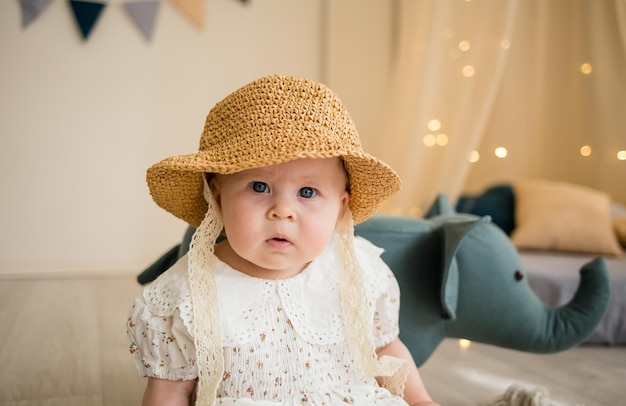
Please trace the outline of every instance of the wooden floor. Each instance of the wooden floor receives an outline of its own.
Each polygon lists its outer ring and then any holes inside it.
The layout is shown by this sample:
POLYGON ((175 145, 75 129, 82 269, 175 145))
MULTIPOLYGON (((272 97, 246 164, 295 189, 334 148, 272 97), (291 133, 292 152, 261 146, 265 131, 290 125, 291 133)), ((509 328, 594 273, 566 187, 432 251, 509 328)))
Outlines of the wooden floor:
MULTIPOLYGON (((125 332, 126 315, 133 297, 141 291, 133 277, 110 277, 77 279, 67 276, 54 279, 40 278, 13 280, 5 276, 0 279, 0 406, 30 406, 34 405, 57 406, 116 406, 139 405, 146 381, 136 374, 128 353, 125 332)), ((531 388, 542 386, 548 390, 553 401, 565 405, 626 405, 626 347, 599 347, 585 346, 553 355, 527 354, 474 343, 467 349, 461 349, 456 340, 446 340, 420 371, 432 396, 443 405, 474 405, 492 400, 512 383, 531 388)))

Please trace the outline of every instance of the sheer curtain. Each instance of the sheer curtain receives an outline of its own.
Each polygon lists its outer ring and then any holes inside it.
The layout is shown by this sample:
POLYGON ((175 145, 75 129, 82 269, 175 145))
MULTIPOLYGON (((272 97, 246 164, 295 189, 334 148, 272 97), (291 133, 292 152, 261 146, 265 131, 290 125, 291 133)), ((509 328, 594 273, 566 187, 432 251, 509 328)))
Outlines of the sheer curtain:
POLYGON ((626 56, 624 44, 624 28, 625 2, 612 0, 542 1, 520 1, 509 61, 489 124, 482 138, 479 150, 484 158, 472 165, 464 188, 476 190, 491 183, 529 177, 571 182, 606 191, 616 200, 626 203, 626 139, 626 56), (492 152, 496 147, 506 147, 509 153, 506 159, 497 159, 492 152))
POLYGON ((397 41, 392 67, 386 110, 383 119, 383 133, 390 137, 379 138, 376 150, 381 158, 389 163, 398 171, 404 182, 403 191, 390 204, 390 210, 416 215, 441 191, 453 199, 462 187, 469 168, 468 154, 477 148, 488 124, 508 60, 510 37, 514 29, 517 1, 408 1, 398 1, 397 41))
POLYGON ((438 192, 445 193, 453 202, 461 192, 477 192, 492 184, 530 177, 574 182, 607 191, 617 200, 626 203, 626 161, 617 157, 626 152, 626 0, 397 0, 392 3, 394 19, 391 62, 380 122, 381 135, 369 141, 370 150, 397 170, 404 181, 403 191, 390 202, 385 211, 419 216, 438 192))

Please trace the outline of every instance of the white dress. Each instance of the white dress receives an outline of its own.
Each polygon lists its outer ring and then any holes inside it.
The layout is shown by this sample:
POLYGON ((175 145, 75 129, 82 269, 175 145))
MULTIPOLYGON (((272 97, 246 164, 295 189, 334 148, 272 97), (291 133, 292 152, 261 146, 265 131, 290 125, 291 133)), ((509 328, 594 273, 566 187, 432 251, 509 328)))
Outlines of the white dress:
MULTIPOLYGON (((332 244, 297 276, 282 280, 269 280, 251 277, 235 270, 221 261, 216 260, 216 280, 218 291, 224 352, 224 376, 217 390, 217 405, 329 405, 346 404, 407 405, 404 401, 378 386, 375 379, 364 377, 358 370, 350 357, 343 331, 338 288, 339 284, 338 261, 332 244)), ((187 279, 187 260, 186 255, 144 290, 143 294, 135 300, 127 325, 130 350, 139 373, 145 376, 173 380, 192 380, 197 378, 193 332, 193 315, 187 279)), ((395 277, 380 257, 382 250, 358 236, 355 240, 355 250, 363 272, 364 283, 371 310, 375 345, 380 348, 398 337, 399 289, 395 277)))

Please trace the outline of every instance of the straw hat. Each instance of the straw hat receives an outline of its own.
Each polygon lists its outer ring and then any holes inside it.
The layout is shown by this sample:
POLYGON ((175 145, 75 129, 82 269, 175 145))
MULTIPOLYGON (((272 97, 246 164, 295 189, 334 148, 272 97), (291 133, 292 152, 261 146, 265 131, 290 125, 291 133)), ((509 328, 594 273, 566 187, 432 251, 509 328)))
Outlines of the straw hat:
POLYGON ((348 112, 335 93, 323 84, 301 78, 275 75, 257 79, 237 90, 215 105, 208 115, 197 153, 170 157, 163 160, 150 167, 147 172, 147 182, 153 199, 159 206, 197 228, 207 212, 207 203, 203 195, 203 173, 229 174, 248 169, 282 163, 301 158, 320 158, 341 157, 349 175, 350 191, 350 206, 355 224, 363 221, 375 213, 382 203, 400 189, 401 183, 396 173, 386 164, 363 151, 356 128, 348 112))

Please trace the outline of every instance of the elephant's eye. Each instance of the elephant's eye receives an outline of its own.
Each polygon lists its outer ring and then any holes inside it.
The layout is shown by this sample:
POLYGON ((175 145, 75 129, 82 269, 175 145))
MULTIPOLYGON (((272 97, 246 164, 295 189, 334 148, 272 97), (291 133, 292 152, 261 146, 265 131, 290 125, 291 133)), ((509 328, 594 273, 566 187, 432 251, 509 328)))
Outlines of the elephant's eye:
POLYGON ((521 281, 524 277, 522 271, 518 270, 516 270, 514 274, 514 277, 516 281, 521 281))

